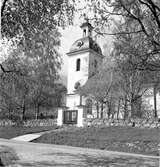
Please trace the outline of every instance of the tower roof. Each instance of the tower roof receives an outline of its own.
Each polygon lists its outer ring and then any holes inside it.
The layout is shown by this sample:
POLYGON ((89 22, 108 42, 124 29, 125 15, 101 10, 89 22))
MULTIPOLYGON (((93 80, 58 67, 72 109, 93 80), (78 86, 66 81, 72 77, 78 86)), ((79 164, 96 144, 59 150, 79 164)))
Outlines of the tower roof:
POLYGON ((84 51, 90 49, 101 55, 102 55, 102 51, 100 47, 92 38, 92 31, 93 27, 92 26, 89 22, 87 18, 85 18, 85 22, 80 26, 83 32, 83 38, 78 39, 78 40, 73 43, 70 49, 70 52, 68 54, 80 51, 84 51))
POLYGON ((93 29, 93 27, 88 21, 87 19, 86 22, 82 23, 81 27, 80 25, 81 28, 86 27, 90 27, 88 28, 93 29))
POLYGON ((84 37, 79 39, 73 43, 70 49, 70 53, 73 52, 71 53, 81 51, 88 49, 91 49, 99 54, 103 55, 102 54, 102 52, 100 47, 91 37, 87 36, 88 37, 84 37))

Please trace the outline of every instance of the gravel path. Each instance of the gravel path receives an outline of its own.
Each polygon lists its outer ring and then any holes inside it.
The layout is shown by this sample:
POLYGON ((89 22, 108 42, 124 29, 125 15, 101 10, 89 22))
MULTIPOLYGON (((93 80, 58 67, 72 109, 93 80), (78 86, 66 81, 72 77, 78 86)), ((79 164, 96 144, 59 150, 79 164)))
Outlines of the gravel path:
POLYGON ((60 167, 120 167, 158 167, 160 166, 159 161, 159 157, 153 156, 149 156, 137 154, 133 154, 118 152, 99 150, 74 147, 57 145, 42 144, 38 143, 33 143, 16 141, 12 140, 0 139, 0 146, 5 146, 9 147, 14 150, 19 158, 18 162, 16 163, 20 165, 11 165, 13 166, 22 167, 20 166, 27 167, 49 167, 53 166, 60 167))

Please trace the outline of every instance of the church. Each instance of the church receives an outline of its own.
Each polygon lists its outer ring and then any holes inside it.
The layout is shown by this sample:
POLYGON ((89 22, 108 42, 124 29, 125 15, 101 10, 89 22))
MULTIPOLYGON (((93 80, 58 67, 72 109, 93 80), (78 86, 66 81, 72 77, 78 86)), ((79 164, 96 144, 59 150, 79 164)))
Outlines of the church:
POLYGON ((87 19, 81 26, 82 34, 82 38, 79 39, 74 42, 71 47, 69 52, 67 53, 68 57, 68 73, 67 78, 68 80, 67 85, 66 106, 64 107, 59 108, 58 112, 58 116, 57 123, 60 127, 63 124, 75 124, 79 127, 83 126, 83 119, 85 118, 92 113, 92 104, 91 104, 89 108, 88 103, 93 103, 90 100, 85 97, 77 93, 77 88, 84 85, 88 80, 88 79, 96 73, 101 65, 103 60, 103 57, 101 49, 99 45, 93 40, 92 35, 93 26, 90 24, 87 19))
MULTIPOLYGON (((107 114, 104 114, 104 109, 102 113, 98 113, 97 105, 95 105, 93 99, 82 95, 77 92, 78 88, 84 87, 92 82, 97 83, 92 80, 95 75, 99 70, 102 65, 104 56, 103 57, 102 51, 100 47, 97 42, 93 40, 92 33, 93 28, 91 24, 86 20, 81 26, 82 33, 82 37, 74 42, 71 47, 69 52, 67 53, 68 59, 67 90, 66 98, 65 102, 65 106, 59 108, 58 111, 57 126, 61 126, 64 124, 74 124, 78 126, 78 127, 82 127, 84 123, 84 118, 105 118, 107 114)), ((142 97, 141 99, 143 102, 143 106, 145 106, 145 111, 149 111, 149 115, 156 107, 157 108, 158 118, 160 115, 160 95, 159 91, 153 94, 154 87, 150 86, 142 97)), ((122 112, 118 112, 120 117, 118 118, 123 119, 124 115, 122 110, 122 112)), ((115 114, 115 118, 117 118, 117 114, 115 114)), ((107 108, 105 111, 107 112, 107 108)))

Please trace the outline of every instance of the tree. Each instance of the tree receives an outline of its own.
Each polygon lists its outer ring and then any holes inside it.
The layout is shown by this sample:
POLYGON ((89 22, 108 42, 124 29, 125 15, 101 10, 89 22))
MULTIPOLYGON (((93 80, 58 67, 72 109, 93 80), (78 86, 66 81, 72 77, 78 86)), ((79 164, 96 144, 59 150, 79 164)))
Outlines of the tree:
POLYGON ((18 70, 14 68, 15 69, 11 68, 13 69, 8 69, 4 66, 3 65, 4 62, 8 59, 9 59, 14 56, 14 57, 18 56, 17 59, 20 55, 21 57, 20 51, 21 50, 17 48, 17 43, 18 43, 20 39, 19 36, 15 36, 17 37, 10 38, 8 39, 5 37, 1 39, 0 40, 0 64, 1 72, 8 73, 13 73, 11 72, 19 73, 20 75, 20 71, 18 71, 18 70))
POLYGON ((138 66, 136 67, 140 70, 160 71, 159 59, 160 47, 160 2, 157 0, 110 0, 104 1, 100 0, 92 1, 88 6, 90 10, 94 11, 94 15, 92 14, 91 20, 95 21, 95 26, 97 26, 96 31, 98 33, 102 35, 109 35, 132 34, 136 34, 140 36, 141 37, 143 33, 144 39, 145 45, 149 47, 148 48, 144 54, 139 57, 141 59, 138 66), (115 28, 114 31, 112 31, 115 26, 116 28, 118 22, 118 24, 129 26, 128 25, 132 24, 135 28, 134 30, 128 29, 121 29, 120 31, 115 28), (111 33, 107 33, 108 28, 106 27, 110 27, 111 31, 111 33))
MULTIPOLYGON (((58 48, 60 44, 60 34, 57 29, 57 26, 64 26, 72 22, 73 10, 73 6, 70 2, 65 0, 57 1, 58 0, 45 1, 41 0, 35 1, 26 0, 28 1, 18 0, 19 1, 2 0, 1 12, 2 34, 3 38, 12 39, 16 37, 20 37, 16 45, 17 47, 13 50, 19 54, 16 54, 8 53, 8 57, 6 57, 4 62, 1 63, 1 68, 4 73, 2 78, 1 83, 5 88, 5 94, 9 95, 7 91, 10 87, 14 87, 13 93, 9 99, 13 99, 8 102, 6 96, 1 96, 2 100, 5 101, 8 106, 11 104, 17 104, 20 108, 22 116, 24 120, 26 108, 34 103, 36 106, 36 112, 39 113, 39 106, 44 106, 51 105, 57 106, 56 101, 60 100, 60 96, 58 100, 57 94, 62 95, 64 91, 63 86, 57 86, 57 82, 59 75, 58 73, 60 69, 61 65, 61 58, 59 53, 58 48), (7 80, 9 80, 12 82, 7 83, 7 80), (7 85, 4 85, 5 82, 7 85), (54 100, 50 100, 54 98, 54 100), (31 98, 33 101, 32 103, 31 98)), ((5 56, 1 55, 2 59, 5 56)))
POLYGON ((108 111, 108 117, 110 117, 112 113, 113 116, 115 112, 114 106, 115 104, 119 99, 120 97, 119 87, 118 86, 119 78, 116 73, 115 69, 115 65, 111 57, 107 58, 102 66, 102 67, 95 75, 88 79, 87 83, 81 87, 79 87, 77 91, 83 96, 89 97, 90 98, 94 101, 95 101, 97 108, 97 116, 99 116, 99 109, 102 117, 103 114, 103 111, 104 105, 107 105, 108 111), (98 107, 101 106, 100 108, 98 107))
POLYGON ((3 0, 1 8, 2 24, 2 36, 5 36, 7 38, 12 38, 17 36, 21 37, 19 42, 18 47, 20 46, 28 60, 33 61, 36 54, 36 58, 43 62, 46 58, 50 61, 56 62, 54 66, 50 67, 56 69, 59 62, 59 56, 56 57, 57 48, 60 44, 60 40, 58 39, 60 35, 57 30, 57 25, 64 26, 71 23, 73 15, 73 5, 67 1, 63 0, 59 1, 56 0, 46 1, 41 0, 35 1, 26 0, 28 1, 19 0, 17 1, 15 0, 11 1, 7 0, 3 0), (55 56, 52 56, 53 53, 55 56))
MULTIPOLYGON (((148 89, 144 87, 146 86, 144 85, 154 83, 159 83, 159 73, 154 71, 148 70, 141 70, 140 71, 139 66, 141 66, 141 59, 143 54, 144 56, 148 49, 148 44, 145 39, 144 34, 118 34, 115 39, 114 46, 113 55, 117 64, 117 69, 121 78, 120 86, 123 91, 125 96, 124 96, 129 103, 131 108, 131 115, 132 117, 137 116, 141 117, 142 113, 141 112, 140 105, 142 104, 139 104, 139 108, 137 108, 138 103, 139 103, 142 96, 145 92, 148 89)), ((127 26, 125 25, 120 25, 120 32, 122 29, 125 33, 127 30, 131 31, 135 31, 135 27, 131 24, 127 26)))
MULTIPOLYGON (((2 3, 1 7, 2 27, 2 35, 14 37, 16 34, 20 34, 22 33, 24 37, 24 39, 30 41, 31 41, 32 35, 43 30, 47 26, 50 30, 55 28, 57 25, 66 26, 64 25, 69 24, 72 22, 74 6, 67 0, 55 0, 45 1, 41 0, 35 1, 25 0, 12 0, 14 1, 7 0, 3 0, 2 3)), ((26 41, 26 45, 27 44, 29 43, 26 41)))
MULTIPOLYGON (((57 84, 58 75, 58 71, 57 71, 60 67, 60 61, 55 61, 56 53, 58 57, 59 56, 58 52, 52 52, 50 56, 52 56, 50 59, 44 58, 48 52, 44 51, 43 53, 37 51, 42 51, 43 45, 37 49, 35 53, 40 53, 34 56, 34 60, 24 55, 23 52, 18 52, 18 50, 13 50, 15 51, 10 53, 10 54, 2 64, 4 68, 11 72, 2 72, 0 76, 0 83, 1 89, 0 94, 1 100, 1 104, 0 108, 5 111, 9 113, 9 119, 18 112, 20 116, 21 114, 21 119, 25 119, 26 110, 31 109, 34 104, 36 111, 37 118, 38 116, 40 106, 51 108, 52 107, 56 107, 60 105, 60 101, 65 91, 63 85, 57 84)), ((56 46, 54 43, 53 47, 52 49, 54 50, 56 46)), ((47 42, 44 43, 47 44, 47 42)))
MULTIPOLYGON (((1 104, 0 108, 4 110, 9 111, 10 115, 9 117, 16 111, 20 113, 18 114, 21 114, 20 111, 24 111, 22 113, 22 119, 24 119, 26 104, 25 106, 27 99, 28 101, 28 97, 30 82, 28 75, 29 74, 28 67, 29 65, 24 61, 23 60, 23 53, 18 49, 13 49, 13 47, 11 51, 9 54, 6 59, 2 62, 1 66, 5 69, 5 71, 1 71, 0 76, 0 84, 1 88, 0 95, 2 101, 1 104)), ((3 54, 0 55, 3 57, 3 54)))
MULTIPOLYGON (((136 104, 143 94, 145 90, 143 85, 150 82, 154 83, 155 87, 159 84, 159 77, 155 73, 159 73, 160 69, 160 59, 159 55, 160 51, 160 2, 157 0, 147 0, 149 1, 141 0, 113 0, 105 1, 99 0, 97 1, 92 1, 92 3, 88 3, 89 10, 93 11, 94 15, 92 13, 90 20, 94 22, 96 27, 95 30, 98 34, 103 35, 113 35, 116 42, 114 44, 114 52, 116 56, 116 61, 118 64, 122 81, 122 89, 124 92, 125 109, 127 106, 127 101, 130 101, 130 103, 133 116, 135 112, 134 110, 136 104)), ((155 102, 155 116, 157 116, 156 107, 156 94, 154 92, 155 102)), ((155 92, 156 92, 156 87, 155 92)))
POLYGON ((32 107, 33 105, 34 107, 36 118, 36 120, 39 116, 40 112, 40 107, 42 107, 48 109, 54 108, 58 107, 62 105, 62 102, 61 102, 65 93, 66 93, 66 88, 61 84, 55 83, 55 80, 52 78, 46 78, 45 73, 43 76, 41 72, 41 74, 37 76, 34 76, 32 79, 33 82, 30 97, 32 107))

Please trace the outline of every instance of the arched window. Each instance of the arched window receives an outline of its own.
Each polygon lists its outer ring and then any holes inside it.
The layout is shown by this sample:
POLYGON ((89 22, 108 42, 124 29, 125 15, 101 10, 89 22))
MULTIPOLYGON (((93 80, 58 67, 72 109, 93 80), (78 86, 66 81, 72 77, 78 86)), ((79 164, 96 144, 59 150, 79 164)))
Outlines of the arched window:
POLYGON ((84 29, 83 32, 83 37, 86 37, 86 29, 84 29))
POLYGON ((77 59, 76 64, 76 71, 80 71, 80 59, 77 59))
POLYGON ((91 36, 91 30, 89 28, 89 36, 91 36))
POLYGON ((97 69, 97 59, 96 61, 95 59, 94 64, 95 69, 97 69))

